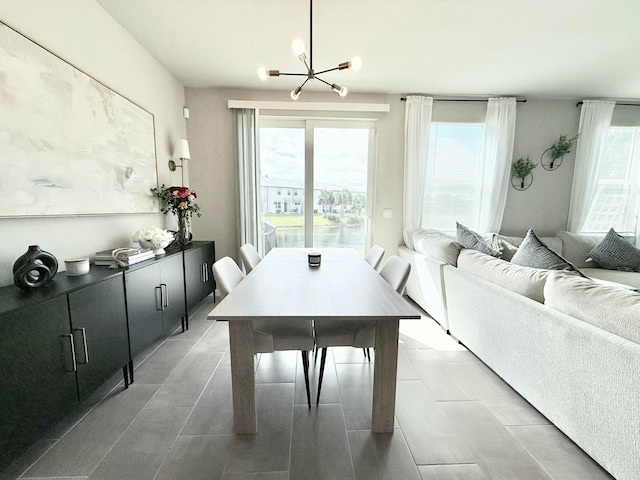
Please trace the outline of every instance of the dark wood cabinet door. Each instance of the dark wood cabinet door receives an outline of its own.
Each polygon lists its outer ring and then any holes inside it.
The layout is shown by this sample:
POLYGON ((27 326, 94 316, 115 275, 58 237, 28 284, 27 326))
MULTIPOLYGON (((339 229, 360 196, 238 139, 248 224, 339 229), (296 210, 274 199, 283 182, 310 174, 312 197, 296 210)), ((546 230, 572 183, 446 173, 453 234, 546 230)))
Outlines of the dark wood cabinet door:
POLYGON ((201 249, 196 249, 198 248, 184 251, 184 264, 185 286, 187 302, 187 311, 190 316, 203 298, 203 285, 204 275, 201 249))
POLYGON ((163 318, 163 329, 166 335, 171 334, 181 323, 182 318, 185 316, 185 296, 182 255, 174 255, 163 259, 160 263, 161 278, 160 281, 163 289, 162 296, 163 308, 162 312, 163 318))
POLYGON ((76 375, 73 368, 69 319, 66 296, 62 295, 45 302, 0 318, 0 471, 14 457, 39 438, 45 430, 62 419, 64 415, 77 405, 76 375))
POLYGON ((132 359, 164 334, 163 321, 162 300, 160 280, 160 262, 137 269, 125 272, 125 283, 131 354, 132 359))
POLYGON ((68 295, 72 329, 74 336, 76 357, 78 362, 77 372, 79 397, 81 401, 129 362, 129 352, 127 322, 123 280, 122 276, 117 276, 73 292, 68 295))
POLYGON ((205 280, 203 286, 204 289, 203 294, 203 298, 204 298, 213 292, 215 288, 215 283, 212 271, 212 267, 215 262, 215 244, 212 242, 206 244, 201 248, 202 258, 203 266, 204 264, 205 280))

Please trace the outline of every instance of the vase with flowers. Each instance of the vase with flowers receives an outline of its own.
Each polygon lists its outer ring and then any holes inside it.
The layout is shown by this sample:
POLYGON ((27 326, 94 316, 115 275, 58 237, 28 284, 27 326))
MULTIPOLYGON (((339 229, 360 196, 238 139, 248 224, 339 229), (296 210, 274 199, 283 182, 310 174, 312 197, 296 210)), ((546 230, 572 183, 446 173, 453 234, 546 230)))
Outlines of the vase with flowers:
POLYGON ((177 187, 179 186, 166 187, 164 184, 160 187, 150 189, 152 194, 161 200, 161 211, 166 214, 171 212, 177 216, 178 224, 178 229, 175 236, 175 245, 179 246, 183 246, 191 241, 190 226, 191 215, 196 214, 199 218, 201 215, 199 206, 196 202, 196 191, 186 187, 177 187))

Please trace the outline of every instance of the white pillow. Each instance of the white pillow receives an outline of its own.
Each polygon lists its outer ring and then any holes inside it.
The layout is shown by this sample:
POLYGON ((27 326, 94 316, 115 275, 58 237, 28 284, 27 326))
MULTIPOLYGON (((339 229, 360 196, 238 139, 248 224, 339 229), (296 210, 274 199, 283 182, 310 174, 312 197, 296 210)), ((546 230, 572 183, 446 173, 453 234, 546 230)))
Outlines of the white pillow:
POLYGON ((432 229, 423 229, 419 228, 413 234, 413 242, 415 251, 436 259, 451 265, 456 266, 459 253, 463 246, 453 238, 445 234, 438 230, 432 229))

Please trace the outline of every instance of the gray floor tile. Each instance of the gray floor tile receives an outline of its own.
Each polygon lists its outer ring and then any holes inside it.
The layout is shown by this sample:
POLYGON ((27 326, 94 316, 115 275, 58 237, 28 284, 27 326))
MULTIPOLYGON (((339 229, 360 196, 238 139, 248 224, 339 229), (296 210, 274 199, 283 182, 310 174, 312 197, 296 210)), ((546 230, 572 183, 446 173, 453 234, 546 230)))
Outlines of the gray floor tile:
MULTIPOLYGON (((224 474, 231 473, 240 473, 281 472, 289 469, 294 390, 294 384, 290 383, 282 384, 256 384, 256 404, 258 424, 258 433, 254 435, 235 435, 224 474)), ((304 407, 305 411, 309 411, 304 407)))
POLYGON ((464 465, 443 465, 421 466, 418 467, 422 480, 492 480, 487 477, 479 466, 475 464, 466 464, 464 465))
POLYGON ((99 463, 142 410, 159 387, 152 385, 140 385, 134 384, 128 389, 112 394, 99 404, 52 448, 44 455, 27 471, 26 476, 82 476, 90 475, 99 463))
POLYGON ((374 434, 369 430, 349 431, 348 436, 356 480, 394 480, 398 479, 409 480, 420 480, 418 471, 401 431, 396 429, 393 434, 374 434))
POLYGON ((165 382, 171 373, 194 346, 194 342, 189 340, 186 341, 174 339, 169 339, 159 348, 146 358, 147 359, 135 368, 134 375, 134 381, 138 384, 161 384, 165 382))
POLYGON ((220 436, 179 436, 173 446, 154 480, 174 480, 178 479, 193 480, 216 480, 221 479, 233 440, 233 436, 220 436))
POLYGON ((398 353, 397 378, 399 380, 415 380, 420 379, 418 374, 413 367, 409 361, 403 349, 399 349, 398 353))
POLYGON ((229 347, 228 322, 220 321, 221 322, 215 321, 211 326, 199 340, 197 344, 205 345, 213 352, 225 352, 229 347))
POLYGON ((279 351, 260 355, 256 370, 255 383, 294 383, 296 378, 296 366, 297 358, 302 354, 298 351, 279 351))
MULTIPOLYGON (((341 403, 340 393, 333 355, 333 349, 330 348, 327 353, 320 400, 320 404, 331 403, 341 403)), ((310 354, 310 359, 309 376, 312 405, 316 405, 317 389, 319 379, 321 360, 321 351, 318 351, 317 361, 314 361, 313 354, 310 354)), ((306 392, 304 384, 304 378, 301 359, 299 356, 296 381, 296 391, 295 404, 306 404, 306 392)))
POLYGON ((322 405, 309 411, 304 405, 296 405, 294 409, 293 432, 291 447, 291 463, 289 480, 343 480, 355 478, 349 450, 349 446, 342 408, 338 403, 329 405, 322 405))
POLYGON ((525 447, 531 454, 554 479, 575 480, 610 480, 614 478, 609 474, 560 431, 552 426, 513 426, 507 428, 525 447))
POLYGON ((346 426, 348 430, 366 430, 371 428, 372 401, 373 383, 373 364, 337 364, 336 368, 346 426))
POLYGON ((17 478, 35 462, 39 458, 53 446, 58 440, 43 439, 36 442, 21 456, 0 472, 0 480, 12 480, 17 478))
POLYGON ((507 400, 481 400, 504 426, 531 425, 550 425, 549 421, 523 398, 520 397, 507 400))
POLYGON ((371 361, 370 361, 365 357, 362 348, 344 347, 333 347, 331 348, 333 355, 335 364, 346 363, 358 363, 356 364, 373 363, 374 361, 374 357, 375 353, 374 349, 370 349, 370 353, 371 361))
POLYGON ((480 360, 472 353, 467 350, 455 351, 442 350, 438 351, 445 361, 450 362, 480 362, 480 360))
POLYGON ((453 425, 460 436, 464 437, 473 455, 474 461, 461 463, 477 463, 489 479, 510 479, 547 480, 551 478, 519 442, 514 441, 514 437, 509 432, 487 408, 481 401, 475 402, 440 402, 439 406, 453 425))
POLYGON ((470 450, 464 437, 458 433, 454 426, 429 393, 422 381, 403 381, 397 382, 396 409, 396 418, 401 428, 414 458, 416 464, 442 464, 475 463, 475 459, 470 450))
POLYGON ((231 371, 230 367, 224 366, 219 366, 214 372, 195 406, 180 435, 208 435, 233 434, 233 408, 231 388, 231 371))
POLYGON ((255 473, 231 473, 223 475, 222 480, 289 480, 289 472, 287 471, 285 472, 277 472, 255 473))
POLYGON ((118 441, 89 478, 92 480, 153 479, 174 442, 190 411, 189 408, 174 407, 176 408, 145 408, 118 441))

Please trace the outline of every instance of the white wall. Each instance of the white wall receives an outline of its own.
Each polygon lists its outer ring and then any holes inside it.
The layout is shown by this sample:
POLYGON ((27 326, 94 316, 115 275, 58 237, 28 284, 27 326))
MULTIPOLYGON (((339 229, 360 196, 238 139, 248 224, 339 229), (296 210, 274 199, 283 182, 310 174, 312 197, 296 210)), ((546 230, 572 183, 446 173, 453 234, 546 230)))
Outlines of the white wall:
MULTIPOLYGON (((237 256, 235 150, 233 113, 227 107, 227 100, 267 100, 288 101, 288 93, 233 89, 194 89, 186 88, 186 101, 191 110, 191 117, 188 123, 188 135, 192 151, 192 186, 197 190, 203 210, 203 218, 194 220, 194 234, 198 237, 215 239, 217 256, 237 256)), ((390 103, 391 113, 377 115, 378 146, 377 173, 374 212, 373 243, 378 243, 386 249, 387 255, 396 253, 398 245, 402 243, 402 206, 404 119, 404 104, 398 95, 370 94, 349 95, 347 102, 390 103), (382 219, 382 208, 392 208, 392 219, 382 219)), ((502 233, 523 235, 529 227, 545 236, 566 228, 574 159, 573 152, 566 157, 558 170, 550 172, 539 166, 534 170, 534 183, 527 191, 519 191, 509 188, 502 233)), ((534 162, 539 163, 541 154, 556 141, 561 134, 572 136, 577 132, 579 113, 575 100, 557 101, 528 99, 526 103, 518 103, 514 158, 529 155, 534 162)), ((433 121, 485 121, 486 103, 435 102, 433 114, 433 121)), ((334 93, 309 92, 305 94, 305 101, 338 101, 334 93)))
MULTIPOLYGON (((108 14, 93 0, 0 0, 0 20, 6 24, 153 114, 155 120, 158 178, 160 183, 180 184, 180 171, 171 174, 167 167, 175 138, 185 138, 186 128, 182 113, 184 102, 184 87, 147 52, 108 14)), ((172 219, 160 214, 140 214, 85 217, 63 217, 0 219, 0 285, 12 284, 13 280, 11 271, 13 263, 33 243, 56 256, 63 270, 65 258, 92 255, 95 251, 129 244, 131 235, 139 228, 154 225, 163 226, 172 219)), ((173 223, 168 223, 166 227, 174 227, 173 223)))

